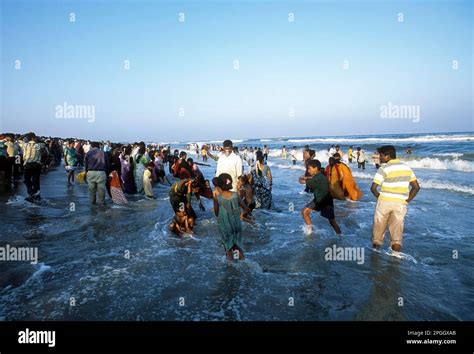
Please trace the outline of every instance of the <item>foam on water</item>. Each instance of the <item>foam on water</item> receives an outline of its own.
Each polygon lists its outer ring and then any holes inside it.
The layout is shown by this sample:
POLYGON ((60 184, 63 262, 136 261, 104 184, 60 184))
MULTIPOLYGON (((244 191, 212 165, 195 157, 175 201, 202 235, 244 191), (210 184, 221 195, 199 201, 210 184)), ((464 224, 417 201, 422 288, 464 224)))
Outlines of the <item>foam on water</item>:
POLYGON ((46 263, 41 262, 35 265, 36 270, 31 276, 31 277, 26 280, 25 285, 29 284, 32 281, 36 281, 40 280, 41 276, 46 272, 52 271, 52 267, 45 264, 46 263))
POLYGON ((381 254, 388 255, 388 256, 404 260, 411 262, 415 264, 418 264, 418 261, 412 256, 408 254, 401 252, 397 252, 390 249, 391 250, 384 250, 374 249, 372 248, 373 251, 381 254))
POLYGON ((471 186, 459 185, 453 183, 437 181, 438 180, 421 180, 421 178, 419 182, 422 187, 422 188, 435 189, 451 191, 469 194, 474 196, 474 187, 471 186))
POLYGON ((440 156, 444 157, 446 156, 456 158, 461 157, 465 154, 461 153, 434 153, 433 156, 440 156))
POLYGON ((413 168, 423 169, 442 170, 454 170, 466 172, 470 172, 474 171, 474 162, 458 159, 441 159, 430 157, 425 157, 420 159, 402 160, 404 162, 409 166, 413 168))
POLYGON ((317 143, 340 144, 375 143, 391 142, 406 143, 417 143, 450 142, 469 142, 474 141, 474 135, 469 134, 467 135, 434 135, 416 136, 400 138, 387 137, 361 138, 347 138, 343 137, 323 138, 311 138, 293 139, 289 139, 288 142, 295 143, 317 143))

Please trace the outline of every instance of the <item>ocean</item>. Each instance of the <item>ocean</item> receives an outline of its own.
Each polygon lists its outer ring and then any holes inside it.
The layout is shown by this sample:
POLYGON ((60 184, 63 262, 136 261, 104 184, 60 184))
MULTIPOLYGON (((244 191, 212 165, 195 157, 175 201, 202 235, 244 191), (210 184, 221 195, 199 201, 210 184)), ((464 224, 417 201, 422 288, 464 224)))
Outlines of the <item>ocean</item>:
MULTIPOLYGON (((106 210, 88 206, 87 185, 66 186, 66 174, 62 166, 42 176, 41 185, 43 200, 39 206, 22 200, 26 193, 23 185, 13 192, 0 195, 1 245, 38 248, 38 262, 0 262, 0 320, 179 320, 200 321, 275 320, 474 320, 474 173, 474 133, 408 134, 370 136, 266 138, 234 140, 235 146, 270 146, 269 163, 273 176, 275 210, 255 210, 256 225, 243 224, 243 233, 246 261, 226 262, 215 217, 211 214, 212 201, 204 200, 206 211, 196 209, 198 220, 192 237, 176 238, 166 228, 173 215, 166 186, 155 186, 155 201, 133 195, 128 206, 114 206, 109 198, 106 210), (335 201, 335 211, 343 236, 337 236, 325 219, 313 212, 314 234, 305 235, 300 211, 312 196, 304 192, 297 179, 303 172, 302 147, 307 144, 316 151, 316 157, 326 166, 329 146, 337 143, 345 153, 349 146, 362 147, 370 157, 378 146, 391 143, 397 148, 399 158, 412 167, 421 185, 421 190, 407 209, 402 254, 397 257, 389 252, 387 234, 384 248, 378 252, 371 249, 371 234, 375 200, 369 189, 376 170, 370 161, 362 171, 353 162, 350 166, 364 197, 358 202, 335 201), (327 260, 328 249, 358 249, 363 257, 358 260, 327 260), (280 157, 282 145, 297 147, 299 160, 296 166, 280 157), (412 155, 404 153, 411 146, 412 155)), ((200 167, 207 179, 214 175, 215 161, 209 160, 210 167, 200 167)), ((172 148, 183 148, 187 142, 174 143, 172 148)))

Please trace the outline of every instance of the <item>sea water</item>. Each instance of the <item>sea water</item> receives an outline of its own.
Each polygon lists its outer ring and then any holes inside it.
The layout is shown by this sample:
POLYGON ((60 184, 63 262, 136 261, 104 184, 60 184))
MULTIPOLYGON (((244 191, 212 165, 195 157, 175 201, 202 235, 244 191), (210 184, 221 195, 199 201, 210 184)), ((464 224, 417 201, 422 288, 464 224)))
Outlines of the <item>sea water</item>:
MULTIPOLYGON (((193 235, 177 239, 166 228, 173 215, 168 196, 169 186, 155 186, 155 201, 132 195, 127 206, 114 207, 109 199, 106 209, 88 206, 87 185, 66 186, 66 174, 62 166, 42 176, 41 185, 43 200, 40 205, 24 202, 25 190, 23 186, 0 197, 1 245, 38 247, 38 264, 27 262, 0 262, 0 320, 371 320, 474 320, 474 223, 472 215, 474 208, 474 133, 461 133, 334 137, 262 138, 235 142, 236 146, 270 146, 269 164, 273 175, 273 196, 275 210, 255 210, 256 225, 243 224, 245 261, 226 261, 216 221, 211 211, 212 202, 205 199, 206 212, 195 206, 198 218, 193 235), (401 159, 413 168, 422 188, 416 198, 408 207, 402 253, 395 254, 389 250, 387 240, 383 249, 377 252, 370 247, 375 200, 369 191, 375 168, 370 162, 363 171, 354 164, 350 165, 364 196, 359 202, 335 201, 335 214, 344 236, 337 236, 325 219, 313 212, 314 232, 306 236, 300 211, 312 198, 297 181, 304 169, 302 165, 302 147, 307 144, 316 151, 316 156, 326 166, 329 145, 339 144, 345 153, 350 145, 363 147, 369 157, 382 144, 395 144, 401 159), (363 261, 327 259, 324 252, 329 248, 353 248, 363 252, 363 261), (298 147, 298 162, 295 166, 280 156, 282 145, 298 147), (411 155, 404 154, 408 145, 413 150, 411 155)), ((209 160, 210 167, 200 167, 207 179, 215 173, 215 161, 209 160)), ((184 148, 186 141, 172 147, 184 148)))

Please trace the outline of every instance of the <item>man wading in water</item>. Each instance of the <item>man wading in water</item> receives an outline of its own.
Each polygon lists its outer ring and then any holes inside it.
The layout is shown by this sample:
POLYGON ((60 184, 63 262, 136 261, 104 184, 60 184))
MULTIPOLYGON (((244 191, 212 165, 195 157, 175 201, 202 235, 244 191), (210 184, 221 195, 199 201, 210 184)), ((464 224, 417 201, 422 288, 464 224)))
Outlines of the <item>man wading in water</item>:
POLYGON ((237 187, 238 177, 242 175, 242 161, 240 157, 234 153, 232 141, 230 140, 225 140, 223 143, 223 152, 218 158, 208 152, 209 157, 217 160, 216 177, 223 173, 226 173, 230 175, 232 179, 232 192, 238 192, 237 187))
POLYGON ((384 238, 387 226, 390 232, 390 243, 393 251, 400 252, 403 238, 404 218, 407 212, 407 204, 413 200, 420 189, 418 182, 411 168, 396 158, 396 150, 394 146, 386 145, 378 149, 382 165, 378 170, 375 176, 371 187, 371 191, 377 199, 377 203, 374 216, 373 235, 372 237, 373 247, 377 249, 383 245, 384 238), (380 192, 376 189, 381 186, 380 192))

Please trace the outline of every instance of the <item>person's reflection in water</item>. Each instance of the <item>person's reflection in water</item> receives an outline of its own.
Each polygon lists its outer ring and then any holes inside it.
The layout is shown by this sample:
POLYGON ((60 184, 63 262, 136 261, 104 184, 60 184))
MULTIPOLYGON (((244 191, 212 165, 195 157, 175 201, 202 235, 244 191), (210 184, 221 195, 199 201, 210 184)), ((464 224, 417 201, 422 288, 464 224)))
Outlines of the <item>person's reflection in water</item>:
POLYGON ((89 216, 87 226, 87 236, 89 240, 93 242, 97 242, 105 240, 108 234, 113 234, 110 231, 110 216, 106 216, 103 209, 95 207, 89 209, 89 216))
POLYGON ((400 290, 400 260, 392 257, 374 252, 370 252, 370 269, 373 271, 369 277, 372 281, 373 286, 370 295, 369 300, 362 308, 354 320, 389 321, 402 321, 407 320, 403 310, 405 305, 403 295, 400 290))

